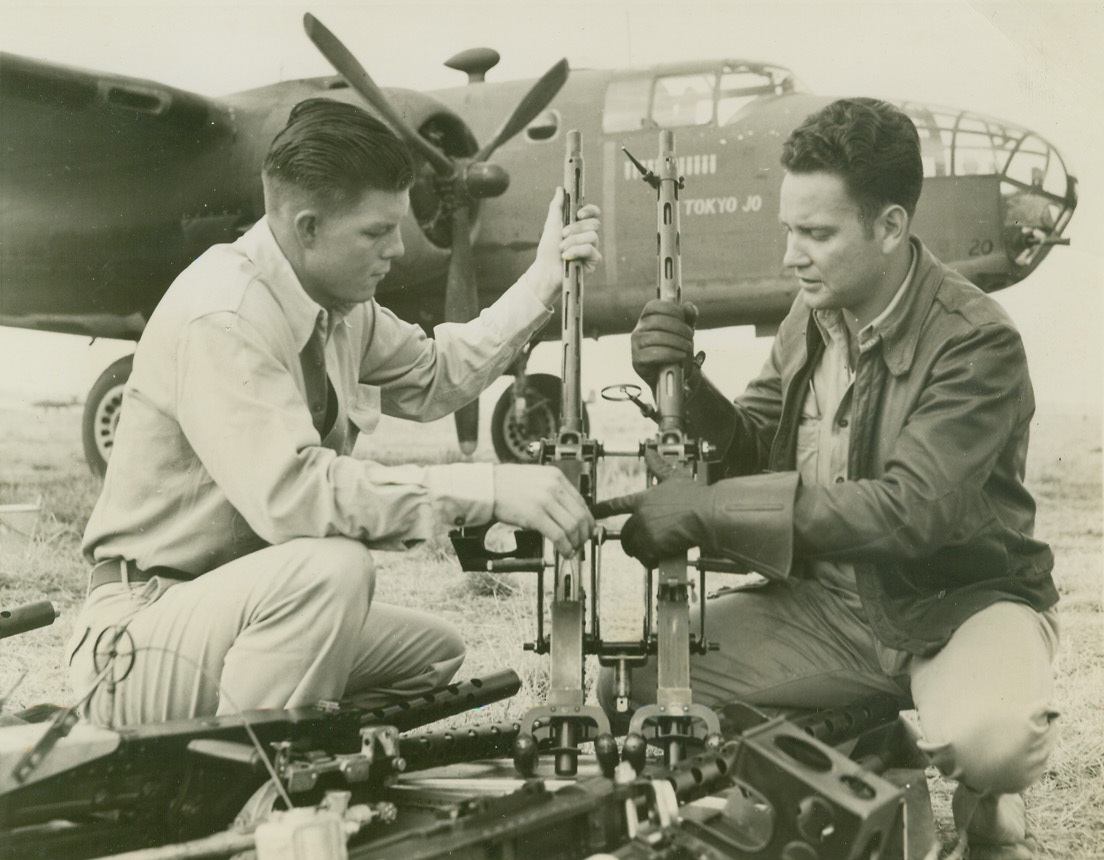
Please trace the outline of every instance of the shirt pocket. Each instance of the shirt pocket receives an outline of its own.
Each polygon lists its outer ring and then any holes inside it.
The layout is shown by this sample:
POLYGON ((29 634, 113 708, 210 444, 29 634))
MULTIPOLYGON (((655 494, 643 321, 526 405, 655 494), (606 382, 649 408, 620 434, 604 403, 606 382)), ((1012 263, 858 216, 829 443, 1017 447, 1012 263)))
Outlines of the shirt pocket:
POLYGON ((379 386, 364 384, 357 384, 354 395, 349 407, 349 420, 363 433, 368 434, 373 432, 379 423, 381 412, 381 390, 379 386))

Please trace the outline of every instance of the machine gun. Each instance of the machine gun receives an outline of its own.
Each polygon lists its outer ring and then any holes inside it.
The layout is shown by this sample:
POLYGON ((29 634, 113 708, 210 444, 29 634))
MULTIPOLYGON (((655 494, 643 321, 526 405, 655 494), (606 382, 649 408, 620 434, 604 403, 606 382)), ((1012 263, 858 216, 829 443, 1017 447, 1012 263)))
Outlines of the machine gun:
POLYGON ((56 608, 48 601, 41 601, 21 606, 8 610, 0 610, 0 640, 51 624, 56 619, 56 608))
MULTIPOLYGON (((516 552, 492 553, 483 546, 486 529, 461 529, 450 534, 463 570, 511 571, 526 570, 537 573, 536 639, 525 647, 539 654, 550 654, 550 683, 546 703, 531 708, 522 721, 522 728, 514 744, 513 757, 519 773, 533 775, 541 750, 554 753, 557 776, 576 775, 580 743, 593 740, 604 774, 611 776, 618 757, 608 718, 599 706, 585 702, 585 656, 607 652, 600 634, 600 534, 591 539, 575 558, 553 553, 554 590, 549 611, 551 629, 546 637, 544 629, 544 543, 538 532, 516 531, 516 552), (587 593, 592 601, 587 622, 587 593)), ((581 349, 583 333, 584 279, 581 263, 564 261, 562 297, 562 392, 558 435, 542 440, 535 451, 537 461, 559 468, 589 505, 594 505, 601 445, 588 436, 584 427, 581 386, 581 349)), ((564 169, 563 224, 574 223, 584 197, 584 162, 579 131, 568 132, 564 169)))
MULTIPOLYGON (((316 707, 261 711, 112 729, 77 721, 71 709, 60 710, 49 724, 25 724, 0 730, 0 858, 15 860, 79 860, 176 842, 178 847, 149 857, 222 857, 253 846, 254 831, 280 809, 339 805, 346 812, 350 799, 359 807, 353 812, 360 826, 393 822, 396 807, 386 792, 400 775, 458 760, 456 745, 437 737, 400 738, 400 734, 450 716, 512 696, 521 688, 517 674, 509 670, 371 711, 326 702, 316 707), (326 797, 334 791, 344 796, 343 802, 326 797)), ((460 758, 467 759, 474 749, 463 749, 460 758)))
MULTIPOLYGON (((686 753, 686 738, 698 732, 712 747, 720 744, 720 724, 715 712, 692 702, 689 661, 692 652, 703 653, 708 647, 703 634, 695 639, 689 629, 689 583, 686 553, 679 557, 661 560, 658 567, 657 610, 659 628, 657 666, 657 702, 638 709, 632 719, 626 744, 638 770, 642 769, 644 750, 641 739, 662 747, 667 765, 678 762, 686 753), (649 726, 655 726, 651 736, 646 737, 649 726)), ((660 369, 654 388, 657 435, 646 444, 649 481, 672 477, 698 478, 698 466, 703 454, 701 444, 686 433, 684 397, 685 383, 683 366, 676 362, 660 369)), ((673 133, 665 129, 659 136, 658 176, 628 155, 657 194, 657 298, 681 303, 681 271, 679 193, 685 183, 678 173, 673 133)))
MULTIPOLYGON (((533 775, 541 750, 554 753, 556 775, 568 776, 576 774, 579 743, 593 741, 604 774, 612 775, 618 755, 606 714, 598 706, 585 703, 585 656, 597 655, 601 664, 616 667, 618 687, 627 708, 628 668, 643 664, 656 650, 650 605, 646 608, 644 633, 638 641, 606 641, 601 637, 600 564, 602 543, 617 533, 600 528, 576 558, 565 558, 553 552, 554 590, 549 610, 550 636, 544 632, 544 544, 540 535, 531 531, 517 531, 515 552, 490 552, 484 545, 487 528, 457 530, 450 534, 463 570, 530 571, 537 573, 536 639, 525 647, 540 654, 550 653, 549 692, 546 702, 528 711, 513 750, 516 768, 524 775, 533 775), (587 595, 591 601, 588 619, 587 595)), ((562 396, 558 434, 540 442, 535 452, 538 462, 559 467, 588 505, 595 509, 598 467, 604 453, 602 445, 587 435, 582 417, 581 350, 583 334, 584 282, 581 264, 565 261, 562 294, 562 396)), ((574 222, 584 197, 584 163, 579 131, 568 132, 564 172, 564 225, 574 222)), ((671 419, 664 422, 667 432, 652 446, 685 461, 681 433, 671 423, 682 405, 665 402, 671 419)), ((677 611, 667 612, 668 601, 661 603, 660 624, 676 623, 677 611)), ((665 240, 669 266, 678 235, 665 240)), ((679 648, 663 649, 665 667, 679 648)), ((689 697, 687 668, 680 683, 689 697)), ((684 703, 677 695, 671 704, 681 708, 684 703)), ((651 593, 651 570, 645 591, 651 593)), ((638 742, 634 747, 643 755, 644 747, 638 742)), ((665 587, 664 594, 676 591, 665 587)))
MULTIPOLYGON (((585 655, 600 648, 598 599, 599 589, 599 544, 593 539, 573 558, 553 553, 553 597, 550 609, 551 641, 538 634, 532 650, 551 655, 550 685, 546 703, 530 709, 522 721, 522 729, 514 748, 514 761, 521 774, 532 775, 540 748, 552 749, 557 775, 568 776, 577 773, 578 746, 583 739, 593 740, 604 772, 611 776, 618 756, 607 716, 599 706, 585 703, 585 655), (589 632, 586 628, 586 589, 582 573, 583 566, 589 567, 589 592, 593 602, 589 632)), ((577 262, 564 261, 562 297, 563 340, 561 421, 557 437, 540 441, 537 461, 557 466, 589 505, 594 502, 600 446, 587 436, 583 424, 581 384, 581 347, 583 328, 584 285, 583 266, 577 262)), ((568 131, 563 186, 563 225, 574 223, 584 198, 584 164, 579 131, 568 131)), ((543 581, 538 581, 538 618, 543 619, 543 581)))
MULTIPOLYGON (((689 663, 691 653, 705 651, 704 635, 690 633, 688 564, 686 556, 661 561, 658 571, 645 571, 644 633, 639 641, 603 641, 600 630, 599 584, 601 544, 617 532, 601 528, 578 559, 555 556, 550 640, 544 636, 544 574, 543 543, 532 533, 518 533, 517 546, 528 549, 528 555, 486 552, 481 544, 484 531, 453 532, 453 541, 464 570, 534 570, 537 574, 537 639, 530 647, 540 653, 550 653, 550 688, 547 703, 530 710, 514 752, 516 765, 523 774, 533 774, 540 749, 555 751, 557 775, 574 775, 579 742, 594 739, 605 773, 610 774, 617 759, 607 718, 600 708, 584 703, 584 656, 596 654, 601 664, 614 668, 618 708, 628 710, 629 670, 656 656, 658 672, 658 700, 639 709, 633 716, 623 754, 639 773, 643 768, 648 744, 660 747, 669 766, 686 755, 689 743, 720 745, 719 720, 710 709, 692 703, 689 663), (590 621, 587 627, 586 594, 579 568, 589 565, 590 621), (653 589, 656 597, 656 631, 651 610, 653 589)), ((585 433, 582 420, 581 353, 584 284, 580 265, 568 262, 564 270, 562 323, 563 367, 561 422, 557 437, 540 442, 537 460, 559 466, 593 510, 616 514, 616 506, 596 502, 597 471, 605 450, 585 433)), ((658 423, 657 435, 643 444, 639 453, 649 465, 649 482, 676 475, 696 478, 703 446, 685 432, 683 367, 675 364, 660 370, 654 392, 656 407, 645 412, 658 423)), ((659 174, 648 171, 629 154, 657 195, 657 296, 672 301, 681 301, 681 267, 678 194, 684 182, 678 174, 673 134, 667 130, 660 134, 659 174)), ((565 165, 564 223, 573 220, 583 197, 583 163, 579 132, 569 132, 565 165)))

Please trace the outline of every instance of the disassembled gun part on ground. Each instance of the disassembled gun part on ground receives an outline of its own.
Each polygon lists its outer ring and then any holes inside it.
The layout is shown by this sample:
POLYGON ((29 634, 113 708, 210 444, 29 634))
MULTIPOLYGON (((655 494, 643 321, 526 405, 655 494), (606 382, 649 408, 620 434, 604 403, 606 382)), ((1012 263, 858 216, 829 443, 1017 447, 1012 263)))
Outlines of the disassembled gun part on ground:
POLYGON ((0 610, 0 640, 9 637, 52 624, 57 616, 55 608, 50 601, 40 601, 34 603, 21 606, 8 610, 0 610))

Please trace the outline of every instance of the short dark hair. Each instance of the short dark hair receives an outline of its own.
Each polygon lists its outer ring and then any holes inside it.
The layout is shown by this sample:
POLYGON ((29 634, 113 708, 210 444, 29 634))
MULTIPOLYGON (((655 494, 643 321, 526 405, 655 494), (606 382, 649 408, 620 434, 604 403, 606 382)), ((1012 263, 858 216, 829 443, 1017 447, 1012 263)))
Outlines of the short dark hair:
POLYGON ((414 180, 414 164, 408 147, 386 126, 358 106, 325 98, 310 98, 292 107, 287 123, 271 143, 262 169, 266 179, 277 184, 289 184, 305 192, 324 205, 339 207, 357 200, 368 190, 401 191, 410 187, 414 180))
POLYGON ((823 172, 839 176, 860 208, 860 216, 869 229, 887 203, 903 206, 911 220, 920 194, 923 176, 919 137, 915 125, 907 115, 885 102, 870 98, 839 99, 809 116, 790 135, 783 146, 781 160, 782 166, 792 173, 823 172))

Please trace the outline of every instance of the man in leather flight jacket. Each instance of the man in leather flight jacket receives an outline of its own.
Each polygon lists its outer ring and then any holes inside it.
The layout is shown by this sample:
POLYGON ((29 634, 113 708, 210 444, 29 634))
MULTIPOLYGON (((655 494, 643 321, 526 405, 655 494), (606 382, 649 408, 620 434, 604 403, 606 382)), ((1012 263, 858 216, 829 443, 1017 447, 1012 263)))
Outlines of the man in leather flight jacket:
MULTIPOLYGON (((705 555, 742 561, 772 580, 767 589, 726 594, 711 601, 705 635, 721 647, 691 663, 695 700, 711 706, 735 700, 784 709, 830 707, 883 691, 916 705, 931 761, 959 782, 953 806, 957 827, 969 836, 970 857, 1033 857, 1020 792, 1039 778, 1055 742, 1052 663, 1057 645, 1053 554, 1033 533, 1035 505, 1023 481, 1034 399, 1020 336, 1000 305, 938 261, 909 230, 922 181, 919 141, 912 120, 887 104, 869 99, 839 100, 805 120, 784 144, 780 220, 788 236, 784 261, 801 287, 762 372, 733 404, 717 391, 692 363, 694 311, 657 299, 645 307, 632 339, 634 368, 650 383, 664 364, 686 361, 690 431, 718 446, 722 479, 708 486, 675 479, 642 494, 621 533, 625 550, 649 565, 697 545, 705 555)), ((653 669, 633 673, 634 698, 645 702, 656 681, 653 669)))

